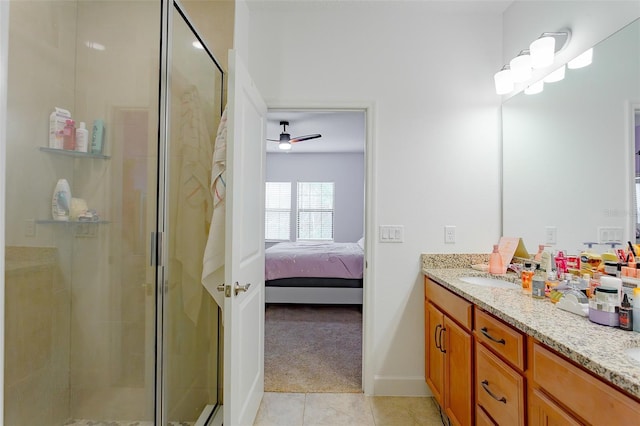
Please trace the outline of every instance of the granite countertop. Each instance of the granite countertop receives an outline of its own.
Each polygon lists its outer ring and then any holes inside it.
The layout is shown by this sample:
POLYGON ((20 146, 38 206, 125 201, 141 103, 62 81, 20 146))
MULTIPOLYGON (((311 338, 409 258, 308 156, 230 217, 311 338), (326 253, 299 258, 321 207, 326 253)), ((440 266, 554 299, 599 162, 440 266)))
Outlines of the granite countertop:
POLYGON ((425 275, 455 293, 525 333, 554 349, 600 377, 633 395, 640 398, 640 362, 633 360, 625 354, 625 348, 640 347, 640 333, 604 326, 591 322, 587 318, 556 308, 554 304, 547 299, 535 299, 522 293, 517 275, 512 273, 500 277, 515 283, 514 288, 492 288, 465 283, 458 278, 466 276, 489 276, 491 275, 470 268, 470 264, 477 263, 478 258, 463 260, 464 266, 446 261, 441 263, 431 255, 422 255, 422 270, 425 275), (433 267, 437 265, 445 266, 439 268, 433 267))

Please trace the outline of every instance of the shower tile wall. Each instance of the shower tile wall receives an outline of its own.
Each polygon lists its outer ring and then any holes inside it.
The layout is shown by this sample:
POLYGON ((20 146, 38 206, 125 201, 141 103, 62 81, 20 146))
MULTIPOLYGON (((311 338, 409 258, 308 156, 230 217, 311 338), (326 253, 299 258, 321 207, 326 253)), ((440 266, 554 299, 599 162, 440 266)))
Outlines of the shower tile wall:
POLYGON ((70 332, 69 313, 70 308, 69 287, 61 277, 56 249, 20 247, 6 247, 5 299, 12 302, 6 305, 5 322, 7 326, 5 332, 5 396, 5 425, 36 425, 61 424, 68 416, 69 391, 68 384, 68 366, 70 332))

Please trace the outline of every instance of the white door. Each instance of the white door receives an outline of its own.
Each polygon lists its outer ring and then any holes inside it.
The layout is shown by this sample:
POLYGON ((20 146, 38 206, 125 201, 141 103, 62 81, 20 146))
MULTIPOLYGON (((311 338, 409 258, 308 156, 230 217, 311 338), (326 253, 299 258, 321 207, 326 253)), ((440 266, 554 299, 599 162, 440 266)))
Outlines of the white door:
POLYGON ((266 107, 251 78, 236 52, 229 51, 229 71, 227 165, 226 210, 227 223, 226 236, 226 264, 225 275, 226 289, 224 309, 224 383, 223 388, 224 424, 228 426, 244 426, 252 424, 260 404, 264 390, 264 193, 266 107))

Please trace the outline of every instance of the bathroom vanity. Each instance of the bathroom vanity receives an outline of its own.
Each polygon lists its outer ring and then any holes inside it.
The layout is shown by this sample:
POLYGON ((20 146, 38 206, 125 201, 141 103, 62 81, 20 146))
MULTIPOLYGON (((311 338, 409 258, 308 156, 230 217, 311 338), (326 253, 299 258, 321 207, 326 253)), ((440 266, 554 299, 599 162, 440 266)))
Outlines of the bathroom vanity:
POLYGON ((423 256, 425 299, 425 378, 436 399, 453 424, 545 425, 550 424, 625 424, 640 417, 640 360, 635 360, 625 352, 629 348, 640 347, 640 334, 591 323, 588 319, 557 309, 549 300, 535 299, 521 292, 519 282, 515 274, 507 279, 514 283, 513 288, 501 288, 467 283, 459 279, 463 277, 489 275, 467 268, 432 268, 423 256))

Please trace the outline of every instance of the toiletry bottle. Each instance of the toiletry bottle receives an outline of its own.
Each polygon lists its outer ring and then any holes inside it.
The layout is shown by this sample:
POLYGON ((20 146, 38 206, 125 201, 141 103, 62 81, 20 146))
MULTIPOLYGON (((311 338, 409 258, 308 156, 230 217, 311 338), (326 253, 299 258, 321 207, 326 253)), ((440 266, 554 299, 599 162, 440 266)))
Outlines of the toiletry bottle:
POLYGON ((69 111, 58 107, 55 107, 53 112, 50 114, 49 123, 49 148, 58 149, 63 149, 63 130, 66 124, 66 120, 71 118, 71 115, 69 111))
POLYGON ((534 269, 531 262, 525 262, 525 265, 521 273, 521 277, 522 291, 525 294, 531 294, 531 289, 532 281, 534 273, 534 269))
POLYGON ((542 271, 540 265, 537 265, 534 275, 532 279, 531 292, 533 298, 543 299, 545 296, 545 275, 542 271))
POLYGON ((633 302, 632 315, 633 331, 640 332, 640 288, 637 287, 633 289, 633 302))
POLYGON ((633 313, 630 302, 629 302, 626 294, 625 294, 621 303, 619 310, 619 328, 626 330, 633 330, 633 313))
POLYGON ((493 246, 493 250, 490 256, 489 263, 489 273, 494 274, 505 274, 502 258, 499 252, 498 247, 500 247, 496 244, 493 246))
POLYGON ((538 251, 534 256, 534 260, 540 263, 542 254, 544 251, 545 246, 543 245, 539 245, 538 251))
POLYGON ((52 218, 56 221, 69 221, 71 200, 71 193, 69 185, 66 179, 59 179, 55 187, 52 197, 52 218))
POLYGON ((92 135, 91 144, 91 152, 95 154, 100 154, 103 152, 104 136, 105 131, 104 124, 103 120, 99 119, 95 119, 93 123, 92 135))
POLYGON ((81 152, 88 152, 88 142, 89 138, 88 131, 86 128, 85 122, 80 122, 80 127, 76 129, 75 150, 81 152))
POLYGON ((63 149, 68 150, 75 150, 75 132, 76 134, 75 124, 74 120, 67 119, 63 131, 63 149))

